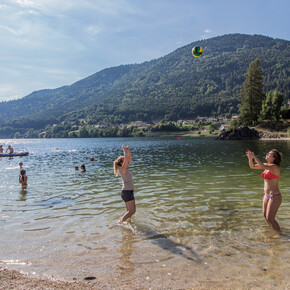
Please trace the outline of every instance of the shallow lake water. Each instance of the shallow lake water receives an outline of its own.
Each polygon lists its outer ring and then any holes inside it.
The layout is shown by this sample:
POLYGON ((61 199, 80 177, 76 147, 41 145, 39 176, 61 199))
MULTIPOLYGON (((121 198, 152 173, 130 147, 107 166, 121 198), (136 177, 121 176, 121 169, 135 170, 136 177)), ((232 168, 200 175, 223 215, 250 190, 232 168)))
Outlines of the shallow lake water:
POLYGON ((181 287, 197 285, 203 281, 226 283, 230 281, 248 281, 253 287, 264 283, 269 286, 289 285, 290 261, 290 141, 220 141, 210 138, 185 138, 180 140, 173 138, 106 138, 102 139, 54 139, 0 140, 5 149, 9 143, 17 151, 30 151, 29 157, 0 158, 0 266, 19 270, 41 277, 45 276, 70 280, 93 276, 103 279, 128 279, 129 283, 137 279, 140 287, 160 286, 181 287), (258 170, 250 170, 245 153, 247 149, 253 150, 263 161, 266 153, 274 147, 284 153, 281 169, 280 189, 284 199, 276 217, 283 231, 280 237, 266 225, 262 213, 263 181, 258 170), (120 196, 122 183, 120 177, 114 177, 113 162, 122 152, 122 143, 130 146, 133 158, 130 168, 134 176, 137 211, 131 222, 119 227, 116 222, 125 213, 125 206, 120 196), (28 176, 28 189, 24 192, 18 182, 19 162, 23 162, 28 176), (73 167, 86 164, 87 173, 76 172, 73 167), (94 157, 95 161, 91 162, 89 157, 94 157))

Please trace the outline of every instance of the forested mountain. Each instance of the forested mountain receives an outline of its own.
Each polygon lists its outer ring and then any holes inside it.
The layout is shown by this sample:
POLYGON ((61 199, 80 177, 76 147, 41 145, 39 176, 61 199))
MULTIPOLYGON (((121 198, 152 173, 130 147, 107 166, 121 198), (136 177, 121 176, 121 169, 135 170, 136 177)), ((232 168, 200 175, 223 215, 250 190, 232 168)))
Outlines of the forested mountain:
POLYGON ((163 57, 139 64, 124 65, 105 69, 71 85, 53 89, 37 91, 19 100, 0 103, 0 127, 41 129, 50 124, 84 119, 86 124, 96 124, 102 122, 118 123, 139 120, 148 121, 165 118, 169 120, 192 118, 199 116, 217 116, 234 114, 238 112, 239 96, 241 86, 245 79, 244 75, 251 61, 259 57, 264 73, 265 92, 276 89, 284 94, 285 102, 290 99, 290 42, 259 35, 231 34, 204 40, 197 41, 176 50, 163 57), (191 53, 191 48, 198 45, 203 47, 204 55, 199 58, 194 58, 191 53))

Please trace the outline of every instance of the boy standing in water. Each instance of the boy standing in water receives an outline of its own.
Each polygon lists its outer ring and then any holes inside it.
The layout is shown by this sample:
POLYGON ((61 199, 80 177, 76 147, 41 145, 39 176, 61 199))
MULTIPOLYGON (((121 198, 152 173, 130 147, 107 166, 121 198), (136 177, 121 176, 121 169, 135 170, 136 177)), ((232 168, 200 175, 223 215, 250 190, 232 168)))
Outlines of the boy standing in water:
POLYGON ((22 185, 22 189, 26 189, 27 188, 27 184, 28 178, 26 174, 26 172, 23 168, 20 172, 19 179, 19 183, 23 184, 22 185))

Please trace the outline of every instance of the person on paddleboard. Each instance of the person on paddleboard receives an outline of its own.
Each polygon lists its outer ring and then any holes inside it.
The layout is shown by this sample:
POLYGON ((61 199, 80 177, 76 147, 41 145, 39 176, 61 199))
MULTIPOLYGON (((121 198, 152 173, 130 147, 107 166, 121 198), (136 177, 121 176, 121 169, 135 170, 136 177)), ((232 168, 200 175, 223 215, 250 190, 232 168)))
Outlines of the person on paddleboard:
POLYGON ((9 152, 9 154, 13 154, 14 153, 14 149, 10 146, 12 145, 8 145, 8 147, 5 152, 6 154, 8 150, 9 152))
POLYGON ((129 170, 129 166, 132 160, 132 157, 130 151, 129 146, 123 145, 122 147, 124 156, 119 156, 114 162, 114 172, 117 177, 119 173, 123 182, 122 192, 121 190, 121 196, 123 200, 125 203, 127 211, 119 221, 119 223, 122 223, 129 218, 136 212, 136 208, 134 194, 134 190, 133 175, 129 170))

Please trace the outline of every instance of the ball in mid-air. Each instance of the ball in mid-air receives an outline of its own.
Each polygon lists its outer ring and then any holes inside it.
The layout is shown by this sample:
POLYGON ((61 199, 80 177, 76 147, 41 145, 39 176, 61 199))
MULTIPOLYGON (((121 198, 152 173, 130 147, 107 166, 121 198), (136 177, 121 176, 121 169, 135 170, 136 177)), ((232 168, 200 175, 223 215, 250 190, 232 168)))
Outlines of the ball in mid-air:
POLYGON ((192 55, 195 57, 199 57, 203 54, 203 50, 202 47, 198 46, 195 46, 192 50, 192 55))

